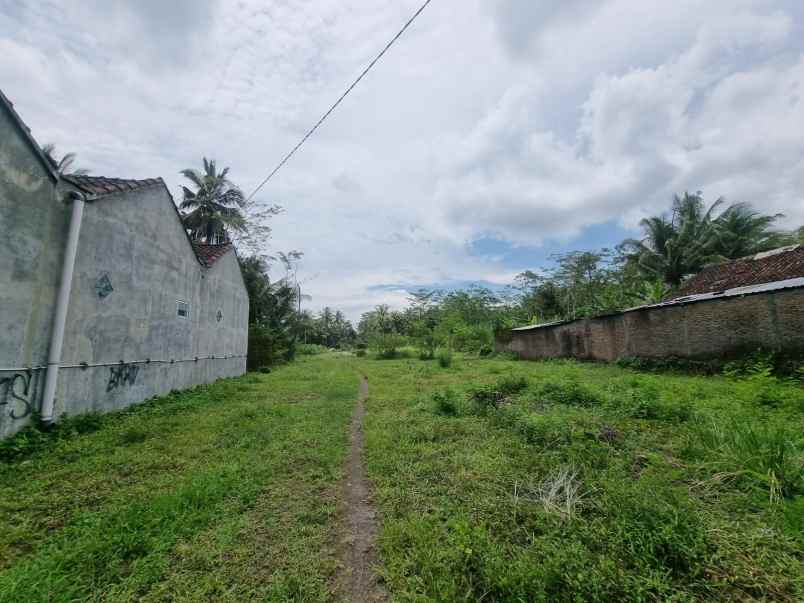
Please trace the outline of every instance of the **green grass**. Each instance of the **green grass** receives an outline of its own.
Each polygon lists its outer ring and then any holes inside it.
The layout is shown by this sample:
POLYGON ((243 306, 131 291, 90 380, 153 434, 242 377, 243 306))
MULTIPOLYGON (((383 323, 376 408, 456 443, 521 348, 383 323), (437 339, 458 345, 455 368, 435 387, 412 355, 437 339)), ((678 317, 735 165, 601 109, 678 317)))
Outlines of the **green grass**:
POLYGON ((326 353, 307 357, 266 374, 251 374, 155 400, 115 414, 74 417, 50 435, 32 432, 5 445, 0 463, 0 601, 333 601, 337 568, 339 488, 359 373, 368 374, 370 387, 365 426, 367 463, 381 520, 380 539, 384 579, 394 601, 794 601, 804 599, 804 392, 800 385, 764 378, 735 379, 640 373, 613 366, 560 362, 536 363, 455 355, 448 364, 411 358, 387 360, 326 353))
POLYGON ((338 359, 321 357, 313 368, 303 361, 266 375, 255 374, 199 388, 104 417, 95 432, 53 439, 45 446, 0 467, 0 601, 151 601, 246 600, 251 599, 329 601, 334 567, 336 492, 347 445, 347 427, 357 389, 357 378, 338 359))
POLYGON ((559 362, 534 363, 459 357, 450 369, 419 361, 359 362, 371 383, 366 429, 368 466, 383 519, 381 539, 385 578, 397 601, 509 601, 802 600, 804 596, 804 485, 802 475, 804 443, 804 390, 793 384, 738 381, 718 377, 642 374, 612 366, 559 362), (766 404, 768 386, 773 388, 774 405, 766 404))

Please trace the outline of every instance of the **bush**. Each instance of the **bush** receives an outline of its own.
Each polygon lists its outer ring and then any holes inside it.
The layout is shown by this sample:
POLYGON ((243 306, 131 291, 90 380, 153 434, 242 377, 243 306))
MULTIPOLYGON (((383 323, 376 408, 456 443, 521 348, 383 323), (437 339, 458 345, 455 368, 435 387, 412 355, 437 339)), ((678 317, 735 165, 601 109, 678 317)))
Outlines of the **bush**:
POLYGON ((447 389, 442 392, 435 392, 432 397, 435 407, 435 412, 438 414, 448 416, 457 416, 460 412, 460 403, 459 398, 455 392, 451 389, 447 389))
POLYGON ((303 356, 306 355, 317 355, 322 354, 328 351, 328 348, 325 346, 317 344, 308 344, 304 343, 296 345, 296 353, 303 356))
POLYGON ((493 384, 473 389, 470 393, 470 398, 478 414, 486 414, 491 410, 496 410, 507 398, 524 390, 527 386, 527 380, 523 377, 506 376, 493 384))
POLYGON ((453 357, 452 351, 446 348, 438 350, 437 356, 438 362, 440 367, 444 368, 448 368, 452 365, 453 357))
POLYGON ((393 359, 398 357, 399 350, 405 343, 405 337, 396 333, 377 333, 372 336, 370 344, 371 348, 375 350, 379 359, 393 359))
POLYGON ((602 401, 601 397, 596 393, 577 382, 573 381, 567 382, 549 382, 542 386, 540 396, 545 400, 554 403, 572 406, 577 406, 588 407, 600 404, 602 401))

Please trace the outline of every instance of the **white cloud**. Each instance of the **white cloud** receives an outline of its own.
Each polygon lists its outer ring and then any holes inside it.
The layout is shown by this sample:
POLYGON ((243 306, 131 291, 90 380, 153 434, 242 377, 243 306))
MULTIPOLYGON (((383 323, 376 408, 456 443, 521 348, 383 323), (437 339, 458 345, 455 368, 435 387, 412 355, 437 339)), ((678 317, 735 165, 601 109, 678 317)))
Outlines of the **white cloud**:
MULTIPOLYGON (((405 291, 372 286, 478 280, 502 283, 516 271, 499 256, 472 256, 467 243, 489 234, 516 244, 582 237, 586 226, 616 221, 633 226, 643 214, 664 208, 671 193, 687 188, 787 213, 791 224, 804 222, 802 147, 803 9, 795 0, 570 1, 470 0, 456 4, 436 1, 258 198, 287 208, 274 222, 273 248, 305 250, 304 272, 313 307, 330 304, 347 310, 352 318, 375 303, 404 304, 405 291)), ((415 0, 382 4, 365 0, 127 2, 59 3, 4 3, 0 0, 0 82, 38 139, 78 153, 80 163, 98 174, 131 177, 164 176, 177 194, 181 169, 209 155, 232 167, 233 176, 249 192, 320 115, 418 6, 415 0)))

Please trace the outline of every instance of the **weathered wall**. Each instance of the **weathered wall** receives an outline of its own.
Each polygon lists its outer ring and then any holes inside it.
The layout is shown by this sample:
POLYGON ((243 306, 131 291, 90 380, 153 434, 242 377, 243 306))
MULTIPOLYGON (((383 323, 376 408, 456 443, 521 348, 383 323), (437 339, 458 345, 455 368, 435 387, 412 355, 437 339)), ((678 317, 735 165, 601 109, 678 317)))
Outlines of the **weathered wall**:
MULTIPOLYGON (((69 209, 54 200, 55 184, 9 114, 0 106, 0 355, 0 368, 13 368, 45 365, 59 277, 69 215, 69 209)), ((31 398, 36 395, 37 372, 0 371, 0 436, 28 421, 33 408, 31 398)))
POLYGON ((517 353, 528 360, 561 357, 611 361, 625 357, 663 358, 670 357, 695 358, 717 358, 760 347, 781 350, 804 350, 804 289, 799 288, 671 306, 631 311, 616 315, 590 319, 582 319, 563 324, 513 332, 511 342, 498 343, 498 349, 517 353))
POLYGON ((105 366, 83 369, 63 368, 55 407, 57 414, 120 408, 153 396, 245 372, 247 345, 248 299, 234 252, 228 253, 207 270, 199 264, 182 228, 166 189, 159 185, 102 198, 85 207, 61 364, 124 362, 123 366, 105 366), (104 299, 98 295, 95 285, 106 274, 114 290, 104 299), (189 303, 189 317, 177 316, 178 300, 189 303), (150 364, 132 364, 150 358, 150 364), (238 356, 224 359, 208 357, 238 356))
MULTIPOLYGON (((160 185, 104 197, 85 206, 63 349, 55 411, 58 415, 120 408, 162 393, 245 373, 247 346, 248 299, 234 252, 228 253, 207 270, 198 263, 165 188, 160 185), (108 297, 100 298, 95 285, 103 275, 108 275, 114 289, 108 297), (187 318, 177 316, 176 300, 186 301, 191 309, 187 318), (76 364, 120 363, 124 365, 72 368, 76 364), (133 364, 148 359, 155 361, 148 364, 133 364)), ((45 366, 70 210, 54 196, 55 185, 5 112, 0 111, 0 280, 0 369, 45 366)), ((40 407, 44 369, 26 370, 0 370, 0 437, 12 434, 30 421, 32 411, 40 407)))

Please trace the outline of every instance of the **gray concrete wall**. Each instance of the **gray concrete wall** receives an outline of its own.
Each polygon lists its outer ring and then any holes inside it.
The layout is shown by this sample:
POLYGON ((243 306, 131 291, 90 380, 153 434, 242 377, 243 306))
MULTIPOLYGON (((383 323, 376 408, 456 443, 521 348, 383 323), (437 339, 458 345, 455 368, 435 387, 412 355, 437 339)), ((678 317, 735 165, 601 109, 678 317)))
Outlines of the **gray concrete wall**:
POLYGON ((143 399, 245 372, 247 345, 248 299, 234 251, 223 256, 209 270, 199 265, 164 186, 158 185, 135 191, 107 196, 86 206, 81 233, 62 358, 64 365, 91 364, 123 361, 124 366, 104 366, 85 369, 63 368, 55 403, 57 414, 122 408, 143 399), (106 274, 114 290, 104 299, 98 295, 95 285, 106 274), (189 303, 189 317, 177 315, 177 301, 189 303), (153 360, 148 364, 132 364, 147 359, 153 360), (208 357, 237 356, 224 359, 208 357))
MULTIPOLYGON (((46 361, 67 225, 69 220, 69 209, 55 201, 55 184, 8 112, 0 106, 0 242, 0 368, 12 368, 44 365, 46 361)), ((0 371, 0 437, 28 422, 37 394, 37 372, 0 371)))
POLYGON ((744 296, 703 301, 690 304, 644 309, 606 317, 578 320, 558 325, 512 332, 510 341, 497 343, 497 350, 514 352, 527 359, 539 359, 563 357, 610 361, 625 357, 664 358, 672 357, 700 359, 721 358, 758 348, 799 352, 804 349, 804 289, 798 288, 744 296))
MULTIPOLYGON (((104 197, 85 206, 62 355, 62 365, 120 363, 124 365, 61 369, 56 398, 56 415, 121 408, 156 395, 246 372, 248 299, 234 251, 227 254, 208 269, 199 265, 166 189, 160 185, 104 197), (103 299, 97 295, 96 283, 107 274, 115 291, 103 299), (177 316, 177 300, 188 302, 190 311, 188 318, 177 316), (133 364, 148 359, 155 361, 148 364, 133 364)), ((54 196, 55 185, 5 112, 0 110, 0 272, 0 369, 45 366, 70 210, 54 196)), ((44 370, 0 372, 0 438, 14 433, 30 421, 32 410, 40 408, 44 370)))

